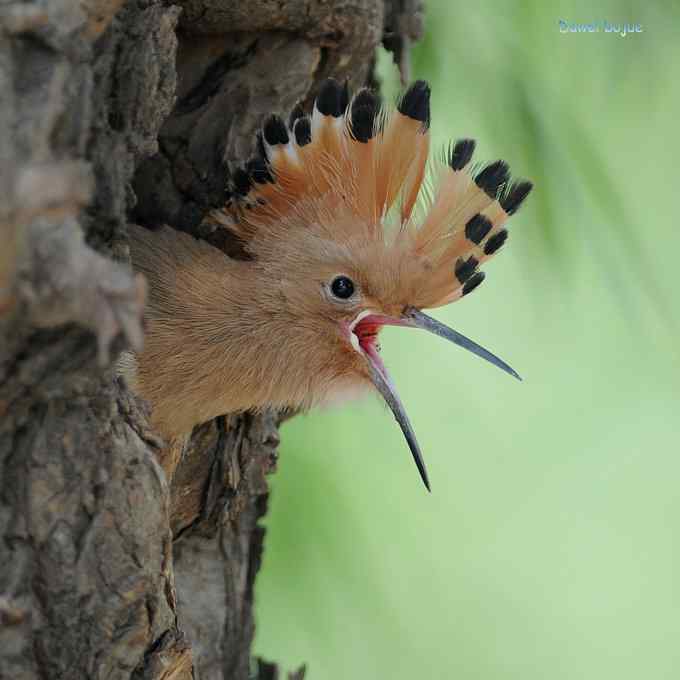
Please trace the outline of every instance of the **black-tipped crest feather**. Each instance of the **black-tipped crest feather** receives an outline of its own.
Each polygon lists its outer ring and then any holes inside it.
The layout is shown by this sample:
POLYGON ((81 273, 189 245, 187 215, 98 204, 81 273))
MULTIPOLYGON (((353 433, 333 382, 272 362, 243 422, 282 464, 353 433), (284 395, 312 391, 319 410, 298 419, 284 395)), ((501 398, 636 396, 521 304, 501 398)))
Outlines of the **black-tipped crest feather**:
POLYGON ((473 274, 478 266, 479 262, 474 256, 470 256, 467 260, 460 259, 456 262, 454 270, 456 277, 461 284, 464 284, 473 274))
POLYGON ((296 143, 301 147, 310 143, 312 138, 311 131, 311 119, 307 116, 303 116, 295 121, 294 130, 294 135, 296 143))
POLYGON ((514 214, 520 207, 534 186, 530 181, 517 181, 509 185, 499 200, 502 207, 508 215, 514 214))
POLYGON ((446 159, 449 166, 455 171, 463 169, 471 160, 476 144, 475 140, 471 139, 462 139, 456 141, 454 145, 450 147, 446 159))
POLYGON ((398 111, 404 115, 415 120, 422 122, 424 127, 428 129, 430 122, 430 88, 428 82, 419 79, 410 86, 398 103, 398 111))
POLYGON ((315 102, 316 109, 323 115, 335 117, 339 117, 343 115, 348 103, 348 97, 347 82, 343 88, 335 79, 329 78, 322 84, 318 95, 315 102))
POLYGON ((470 277, 464 285, 462 292, 463 296, 467 295, 477 288, 484 281, 485 277, 485 273, 481 271, 477 271, 472 277, 470 277))
POLYGON ((491 230, 493 225, 488 218, 480 214, 476 214, 468 221, 465 227, 465 234, 467 239, 478 245, 481 243, 491 230))
POLYGON ((487 165, 475 176, 474 180, 479 187, 491 198, 496 198, 501 187, 508 181, 509 175, 509 168, 506 161, 498 160, 487 165))
POLYGON ((484 249, 484 253, 487 255, 491 255, 495 253, 503 246, 506 241, 508 237, 508 232, 506 229, 502 229, 502 230, 493 235, 489 238, 485 244, 484 249))
POLYGON ((273 114, 267 117, 263 125, 263 130, 264 140, 271 146, 279 144, 286 145, 289 140, 288 130, 283 120, 277 115, 273 114))
POLYGON ((357 141, 365 143, 369 141, 374 135, 375 131, 375 122, 380 106, 380 100, 374 93, 367 89, 363 89, 357 93, 352 102, 350 116, 350 124, 352 135, 357 141))

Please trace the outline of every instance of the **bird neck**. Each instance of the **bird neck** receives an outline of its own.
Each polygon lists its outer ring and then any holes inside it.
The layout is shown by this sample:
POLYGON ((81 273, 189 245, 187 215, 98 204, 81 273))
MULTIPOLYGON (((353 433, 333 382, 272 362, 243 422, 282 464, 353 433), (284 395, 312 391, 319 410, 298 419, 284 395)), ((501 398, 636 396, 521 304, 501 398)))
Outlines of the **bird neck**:
POLYGON ((262 289, 262 280, 252 262, 232 260, 212 246, 181 233, 167 229, 153 233, 138 227, 130 227, 132 259, 135 267, 144 273, 149 284, 145 348, 137 355, 133 386, 152 406, 152 422, 163 436, 172 437, 188 433, 196 425, 221 414, 256 408, 271 401, 272 383, 277 361, 277 350, 284 324, 262 289))

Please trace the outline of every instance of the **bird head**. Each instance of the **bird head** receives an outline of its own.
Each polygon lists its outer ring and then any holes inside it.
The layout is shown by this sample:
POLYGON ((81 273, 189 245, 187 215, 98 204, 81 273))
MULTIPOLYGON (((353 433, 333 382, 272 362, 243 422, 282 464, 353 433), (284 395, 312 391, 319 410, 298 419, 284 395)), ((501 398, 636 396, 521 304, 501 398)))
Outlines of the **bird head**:
POLYGON ((497 356, 423 312, 427 309, 449 304, 472 292, 485 279, 478 267, 497 252, 509 235, 504 223, 518 208, 532 188, 528 181, 511 181, 507 164, 501 161, 481 166, 471 164, 475 143, 467 138, 452 144, 441 159, 430 164, 434 189, 425 180, 429 154, 430 88, 419 80, 402 95, 394 111, 387 112, 373 93, 363 88, 351 98, 346 87, 330 79, 322 86, 310 117, 297 106, 286 123, 278 116, 267 117, 257 138, 258 154, 234 174, 234 188, 225 210, 232 218, 228 223, 242 240, 269 291, 273 307, 287 318, 292 332, 303 335, 343 379, 374 386, 387 402, 404 434, 425 486, 430 488, 422 455, 410 421, 379 353, 378 335, 387 325, 421 329, 437 335, 480 356, 518 379, 518 374, 497 356))

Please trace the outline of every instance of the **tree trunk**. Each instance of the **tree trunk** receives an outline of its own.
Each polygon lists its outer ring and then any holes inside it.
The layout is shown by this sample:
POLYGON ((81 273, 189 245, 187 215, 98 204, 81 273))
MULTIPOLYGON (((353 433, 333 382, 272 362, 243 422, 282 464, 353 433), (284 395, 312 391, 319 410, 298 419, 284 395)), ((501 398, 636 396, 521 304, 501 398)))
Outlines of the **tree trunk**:
POLYGON ((146 408, 116 375, 113 361, 123 348, 141 344, 145 285, 129 271, 125 225, 131 220, 150 225, 164 223, 197 234, 238 258, 238 247, 212 231, 204 216, 223 201, 230 170, 251 154, 254 132, 267 112, 287 113, 299 99, 309 106, 320 80, 331 75, 359 86, 372 79, 375 49, 383 38, 405 70, 409 39, 418 37, 420 8, 406 0, 254 1, 200 0, 34 0, 0 5, 0 414, 0 678, 203 678, 277 678, 276 666, 262 662, 251 668, 250 648, 253 635, 253 582, 260 564, 264 531, 258 524, 267 507, 267 474, 276 467, 278 415, 224 416, 195 429, 171 481, 155 459, 161 443, 147 425, 146 408))

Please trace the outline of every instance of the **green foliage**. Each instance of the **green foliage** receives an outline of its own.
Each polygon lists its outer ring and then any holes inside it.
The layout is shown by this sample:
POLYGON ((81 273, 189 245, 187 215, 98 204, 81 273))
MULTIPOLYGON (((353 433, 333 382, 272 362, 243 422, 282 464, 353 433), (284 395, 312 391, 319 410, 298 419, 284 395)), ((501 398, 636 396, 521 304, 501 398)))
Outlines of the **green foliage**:
MULTIPOLYGON (((466 135, 478 139, 478 159, 506 158, 515 174, 533 179, 536 187, 525 208, 511 220, 510 246, 487 269, 487 282, 469 298, 441 311, 439 317, 507 359, 526 378, 522 384, 433 337, 402 329, 387 329, 382 336, 383 354, 410 414, 429 465, 434 493, 424 492, 399 429, 377 399, 297 419, 284 427, 280 472, 275 476, 264 569, 258 581, 258 652, 293 666, 307 660, 311 679, 400 678, 627 680, 677 678, 680 665, 680 518, 680 450, 678 333, 680 312, 673 281, 677 235, 675 171, 680 154, 678 6, 621 2, 589 3, 456 3, 428 2, 427 37, 414 54, 414 75, 432 82, 434 144, 466 135), (560 34, 557 20, 641 23, 640 35, 560 34)), ((387 88, 396 94, 397 80, 388 56, 380 60, 387 88)))

